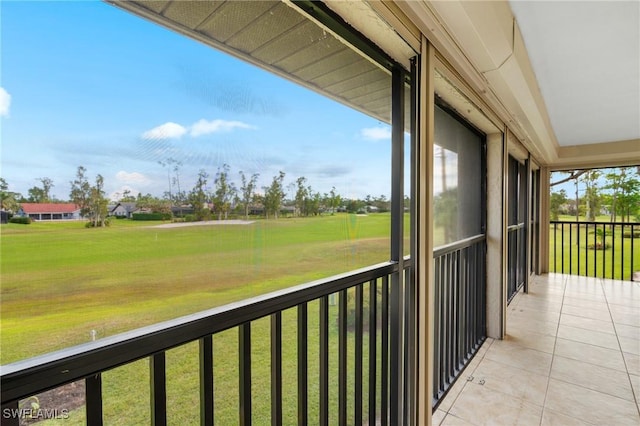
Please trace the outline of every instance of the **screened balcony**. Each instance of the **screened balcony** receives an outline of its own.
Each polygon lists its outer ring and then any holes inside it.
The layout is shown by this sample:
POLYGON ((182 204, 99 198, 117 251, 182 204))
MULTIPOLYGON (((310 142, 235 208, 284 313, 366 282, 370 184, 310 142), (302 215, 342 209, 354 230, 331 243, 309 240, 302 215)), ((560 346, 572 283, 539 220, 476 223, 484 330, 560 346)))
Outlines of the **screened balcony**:
MULTIPOLYGON (((550 242, 548 201, 550 171, 572 168, 640 164, 640 133, 600 133, 594 141, 576 130, 596 121, 635 131, 637 98, 634 85, 620 121, 587 119, 572 127, 577 134, 560 133, 557 110, 548 111, 535 75, 545 72, 531 65, 526 40, 536 27, 520 28, 527 16, 538 16, 504 2, 441 2, 175 1, 108 1, 119 8, 314 91, 389 126, 390 227, 385 261, 200 312, 1 366, 2 424, 16 426, 40 420, 71 421, 81 424, 317 424, 324 425, 523 424, 638 424, 640 385, 640 290, 636 282, 584 277, 549 272, 550 242), (135 393, 112 387, 115 376, 119 383, 135 382, 142 391, 135 393), (73 407, 55 398, 60 392, 77 395, 73 407), (178 376, 166 374, 171 364, 180 366, 178 376)), ((588 93, 602 81, 590 81, 578 91, 564 78, 569 94, 588 93)))

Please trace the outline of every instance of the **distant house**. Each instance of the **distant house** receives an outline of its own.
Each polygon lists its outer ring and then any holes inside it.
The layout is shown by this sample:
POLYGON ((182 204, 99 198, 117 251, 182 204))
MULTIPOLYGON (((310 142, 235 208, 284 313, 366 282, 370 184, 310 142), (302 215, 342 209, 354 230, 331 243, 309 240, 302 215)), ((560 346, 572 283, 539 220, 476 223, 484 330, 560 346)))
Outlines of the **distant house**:
POLYGON ((111 216, 131 218, 133 213, 139 210, 135 202, 119 202, 116 204, 108 206, 109 214, 111 216))
POLYGON ((18 211, 17 216, 28 217, 34 220, 74 220, 81 219, 80 209, 76 204, 70 203, 21 203, 20 209, 18 211))
POLYGON ((189 206, 172 206, 171 209, 172 214, 176 217, 182 217, 186 215, 190 215, 194 213, 194 211, 193 207, 189 206))

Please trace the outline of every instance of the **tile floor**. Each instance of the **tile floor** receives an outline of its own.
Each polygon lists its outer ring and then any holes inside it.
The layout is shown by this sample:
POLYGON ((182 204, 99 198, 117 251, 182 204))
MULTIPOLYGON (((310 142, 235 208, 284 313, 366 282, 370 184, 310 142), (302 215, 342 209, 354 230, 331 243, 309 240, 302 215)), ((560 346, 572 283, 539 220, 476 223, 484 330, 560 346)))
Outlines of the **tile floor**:
POLYGON ((534 278, 528 294, 519 293, 507 308, 507 337, 503 340, 487 339, 477 354, 435 412, 433 418, 433 425, 640 425, 640 283, 608 280, 556 274, 550 274, 534 278))

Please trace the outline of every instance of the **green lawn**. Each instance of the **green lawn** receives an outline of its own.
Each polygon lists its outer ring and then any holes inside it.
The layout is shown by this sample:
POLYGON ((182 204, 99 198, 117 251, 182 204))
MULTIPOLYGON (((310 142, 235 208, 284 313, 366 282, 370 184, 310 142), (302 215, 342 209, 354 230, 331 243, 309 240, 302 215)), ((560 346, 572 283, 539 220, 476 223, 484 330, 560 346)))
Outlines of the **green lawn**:
MULTIPOLYGON (((589 227, 565 224, 563 233, 559 224, 554 233, 554 225, 549 226, 550 246, 549 258, 550 272, 562 272, 564 265, 564 273, 588 276, 595 276, 615 279, 630 280, 632 272, 640 271, 640 237, 634 238, 632 260, 632 247, 631 238, 623 238, 621 228, 617 227, 613 232, 607 227, 604 237, 594 234, 593 226, 589 227), (601 246, 597 249, 589 248, 588 245, 597 246, 602 242, 608 247, 603 250, 601 246)), ((599 221, 606 222, 609 218, 599 218, 599 221)), ((626 227, 624 232, 630 232, 630 228, 626 227)), ((635 227, 636 232, 640 231, 640 227, 635 227)), ((602 229, 602 225, 598 225, 598 229, 602 229)))
MULTIPOLYGON (((153 223, 116 220, 110 228, 88 229, 78 222, 57 223, 41 222, 30 225, 2 225, 0 242, 2 275, 1 354, 3 364, 88 341, 93 329, 101 337, 217 306, 267 292, 388 260, 390 215, 384 214, 361 216, 340 214, 315 218, 270 220, 259 220, 250 225, 200 226, 168 229, 155 228, 153 223)), ((109 424, 130 425, 133 418, 147 424, 149 415, 148 360, 143 360, 105 373, 103 377, 105 418, 109 424)), ((171 424, 197 424, 199 396, 197 342, 168 351, 167 357, 168 405, 171 424)), ((216 419, 219 424, 236 424, 237 417, 237 329, 214 336, 216 403, 216 419)), ((269 400, 269 320, 263 318, 252 325, 254 385, 256 396, 254 402, 255 424, 267 424, 270 415, 269 400)), ((286 337, 283 347, 285 419, 295 419, 297 399, 295 338, 286 337)), ((309 304, 309 387, 311 419, 316 419, 318 339, 318 302, 309 304)), ((337 383, 337 331, 335 325, 330 332, 330 350, 336 357, 331 362, 331 382, 337 383)), ((295 310, 283 315, 283 336, 296 336, 295 310)), ((84 424, 84 409, 77 409, 59 425, 84 424)), ((337 308, 331 307, 331 324, 336 324, 337 308)), ((337 394, 332 392, 332 407, 337 407, 337 394)), ((355 350, 350 342, 349 353, 355 350)))
POLYGON ((259 220, 250 225, 201 226, 167 229, 155 228, 144 222, 114 221, 112 227, 101 229, 87 229, 77 222, 59 223, 43 222, 30 225, 2 225, 1 232, 2 313, 2 364, 87 341, 93 329, 102 337, 283 288, 380 262, 389 259, 389 214, 362 216, 340 214, 315 218, 270 220, 259 220))

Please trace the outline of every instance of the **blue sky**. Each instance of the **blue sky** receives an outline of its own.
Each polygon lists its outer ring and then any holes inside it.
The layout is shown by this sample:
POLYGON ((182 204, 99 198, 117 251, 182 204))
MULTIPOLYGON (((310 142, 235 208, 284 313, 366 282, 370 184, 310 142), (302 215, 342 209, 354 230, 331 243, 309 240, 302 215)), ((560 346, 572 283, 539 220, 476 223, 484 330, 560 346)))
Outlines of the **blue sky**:
POLYGON ((40 185, 38 178, 48 177, 54 181, 53 195, 66 200, 78 165, 83 165, 92 180, 99 172, 104 178, 108 196, 128 190, 159 195, 168 190, 167 171, 158 162, 171 158, 181 161, 180 181, 182 190, 192 188, 200 168, 211 174, 211 186, 218 167, 229 163, 232 177, 239 184, 238 171, 260 174, 259 186, 267 186, 280 169, 286 173, 285 185, 304 175, 315 191, 328 192, 333 185, 343 197, 390 196, 390 131, 387 125, 194 41, 101 2, 22 2, 0 1, 2 50, 0 82, 1 174, 11 189, 26 196, 29 188, 40 185))

